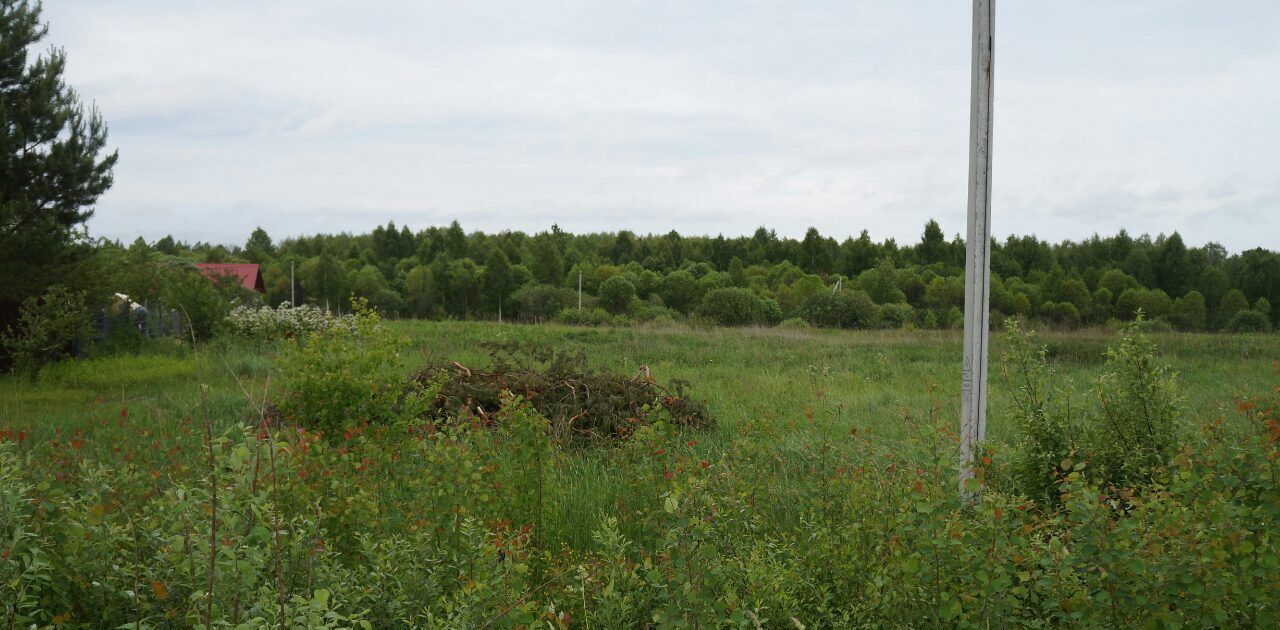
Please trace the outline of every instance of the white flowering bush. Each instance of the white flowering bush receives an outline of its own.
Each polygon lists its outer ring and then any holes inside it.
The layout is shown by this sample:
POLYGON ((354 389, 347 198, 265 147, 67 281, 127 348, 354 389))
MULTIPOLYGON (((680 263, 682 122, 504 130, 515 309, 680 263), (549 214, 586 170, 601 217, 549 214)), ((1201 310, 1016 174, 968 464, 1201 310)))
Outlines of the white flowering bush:
POLYGON ((241 306, 234 308, 225 319, 225 330, 232 335, 246 338, 267 340, 274 339, 305 337, 314 332, 338 328, 354 330, 356 321, 351 315, 337 316, 315 306, 307 305, 295 306, 286 301, 276 308, 241 306))

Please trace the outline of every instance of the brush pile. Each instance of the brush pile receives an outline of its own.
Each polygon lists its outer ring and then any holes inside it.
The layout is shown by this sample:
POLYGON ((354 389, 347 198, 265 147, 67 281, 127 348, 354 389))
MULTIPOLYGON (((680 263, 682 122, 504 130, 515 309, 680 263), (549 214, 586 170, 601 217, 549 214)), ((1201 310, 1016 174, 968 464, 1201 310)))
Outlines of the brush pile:
POLYGON ((667 387, 657 384, 646 366, 632 376, 591 370, 584 355, 527 343, 511 342, 485 345, 490 354, 490 365, 484 368, 468 367, 452 361, 429 366, 410 377, 425 386, 440 384, 435 405, 437 418, 459 418, 476 417, 487 421, 499 409, 504 391, 519 395, 550 422, 553 431, 558 437, 577 442, 596 442, 626 439, 640 426, 662 420, 679 427, 700 428, 711 427, 712 421, 704 404, 686 397, 687 382, 673 379, 667 387))

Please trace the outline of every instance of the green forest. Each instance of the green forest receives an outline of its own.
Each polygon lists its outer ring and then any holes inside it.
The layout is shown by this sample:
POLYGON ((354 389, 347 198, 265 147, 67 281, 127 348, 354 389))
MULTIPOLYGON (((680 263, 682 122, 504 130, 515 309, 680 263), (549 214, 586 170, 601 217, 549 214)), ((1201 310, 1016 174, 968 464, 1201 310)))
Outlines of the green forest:
MULTIPOLYGON (((406 318, 547 321, 595 325, 686 318, 722 325, 776 325, 782 323, 842 328, 954 328, 962 324, 964 243, 958 235, 948 240, 936 221, 928 221, 918 242, 875 241, 866 230, 840 240, 810 227, 803 239, 785 238, 762 226, 750 236, 639 235, 629 232, 573 234, 555 227, 537 234, 468 232, 457 222, 415 231, 391 222, 366 234, 315 235, 274 241, 262 228, 254 230, 243 246, 188 244, 168 236, 149 244, 141 238, 129 245, 102 240, 97 246, 102 266, 119 272, 112 286, 138 300, 163 300, 163 288, 154 275, 157 265, 181 266, 186 262, 246 262, 262 264, 268 306, 291 300, 342 310, 352 296, 364 298, 388 316, 406 318)), ((1100 326, 1133 319, 1140 309, 1153 324, 1184 331, 1271 331, 1280 312, 1270 306, 1280 300, 1280 254, 1260 248, 1232 254, 1216 242, 1189 248, 1179 234, 1134 237, 1123 231, 1113 236, 1050 243, 1033 236, 1013 236, 993 242, 991 302, 994 323, 1013 315, 1056 327, 1100 326)))

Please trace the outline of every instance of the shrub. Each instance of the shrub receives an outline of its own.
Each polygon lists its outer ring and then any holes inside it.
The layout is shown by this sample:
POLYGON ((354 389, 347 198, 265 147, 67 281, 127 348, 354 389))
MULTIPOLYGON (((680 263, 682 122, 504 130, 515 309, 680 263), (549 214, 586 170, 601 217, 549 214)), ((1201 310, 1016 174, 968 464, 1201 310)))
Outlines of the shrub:
POLYGON ((194 269, 180 269, 170 274, 161 292, 163 302, 181 311, 191 334, 200 339, 207 339, 214 336, 233 306, 233 300, 241 295, 239 285, 231 276, 221 276, 211 279, 194 269))
POLYGON ((610 326, 626 320, 622 317, 615 317, 605 310, 597 307, 583 309, 569 308, 561 310, 555 317, 556 322, 570 325, 589 326, 610 326))
POLYGON ((34 377, 41 367, 68 354, 72 347, 87 340, 90 327, 90 317, 83 293, 72 291, 60 285, 53 285, 41 296, 26 299, 20 307, 17 328, 9 327, 0 336, 0 343, 11 355, 15 371, 34 377))
POLYGON ((916 311, 910 304, 900 303, 892 303, 879 305, 876 318, 881 326, 889 328, 905 328, 913 325, 916 318, 916 311))
POLYGON ((897 285, 896 271, 892 259, 884 258, 877 262, 876 267, 866 270, 859 274, 855 281, 857 288, 865 292, 878 304, 898 303, 906 302, 906 295, 897 285))
POLYGON ((783 318, 783 313, 778 301, 771 298, 763 299, 764 309, 764 323, 770 325, 775 325, 781 322, 783 318))
MULTIPOLYGON (((639 306, 634 309, 630 316, 631 320, 635 322, 646 323, 674 323, 684 316, 676 310, 664 306, 659 303, 649 302, 642 302, 639 306)), ((659 298, 656 302, 660 302, 659 298)))
POLYGON ((602 283, 597 292, 597 296, 602 306, 610 312, 615 314, 627 312, 632 301, 636 296, 636 289, 633 283, 623 276, 617 275, 609 278, 602 283))
POLYGON ((1157 319, 1165 317, 1169 312, 1172 306, 1172 301, 1166 293, 1159 289, 1151 289, 1131 288, 1123 291, 1116 299, 1115 311, 1117 316, 1123 319, 1131 319, 1136 318, 1138 311, 1142 311, 1148 319, 1157 319))
POLYGON ((1095 395, 1099 404, 1098 419, 1093 428, 1090 446, 1093 460, 1099 468, 1094 475, 1105 483, 1120 485, 1151 480, 1152 470, 1169 462, 1175 450, 1180 399, 1176 375, 1169 366, 1157 363, 1154 344, 1142 333, 1140 320, 1121 331, 1118 343, 1107 350, 1105 372, 1095 385, 1095 395))
POLYGON ((1189 331, 1199 331, 1205 328, 1207 321, 1207 307, 1203 295, 1198 291, 1192 290, 1174 302, 1169 318, 1172 324, 1180 330, 1189 331))
POLYGON ((663 277, 659 291, 660 296, 665 304, 670 307, 685 313, 689 312, 695 308, 701 295, 701 287, 696 279, 687 270, 677 270, 663 277))
POLYGON ((766 325, 779 322, 781 313, 775 302, 772 307, 751 290, 733 287, 712 290, 705 295, 698 313, 713 320, 718 324, 724 326, 739 326, 766 325))
POLYGON ((333 327, 318 331, 307 338, 296 338, 276 362, 282 394, 276 398, 276 406, 283 418, 310 429, 322 432, 331 438, 342 434, 342 429, 365 423, 391 420, 395 417, 403 394, 402 380, 398 372, 399 352, 407 346, 407 340, 396 336, 381 324, 378 314, 360 300, 353 300, 354 326, 333 327))
POLYGON ((924 303, 938 312, 945 312, 954 307, 962 307, 965 299, 963 279, 959 277, 952 277, 946 278, 939 276, 932 279, 927 286, 924 296, 924 303))
POLYGON ((1165 333, 1174 331, 1172 325, 1167 321, 1163 319, 1146 319, 1143 313, 1142 318, 1134 320, 1125 325, 1116 326, 1115 330, 1120 331, 1124 330, 1127 324, 1133 326, 1135 330, 1145 333, 1165 333))
POLYGON ((804 330, 809 329, 812 327, 810 323, 804 319, 797 317, 791 317, 783 320, 778 326, 780 329, 793 330, 804 330))
POLYGON ((1063 407, 1064 397, 1059 388, 1057 375, 1047 360, 1046 347, 1034 345, 1034 336, 1020 327, 1017 320, 1010 318, 1005 324, 1004 349, 1001 354, 1001 372, 1014 404, 1013 421, 1020 441, 1011 467, 1013 485, 1019 493, 1034 499, 1056 504, 1058 496, 1058 484, 1064 472, 1062 468, 1076 450, 1074 430, 1070 423, 1070 410, 1063 407))
POLYGON ((574 303, 575 295, 571 290, 546 284, 530 284, 523 287, 512 294, 511 299, 518 307, 520 316, 537 319, 547 319, 574 303))
POLYGON ((1107 350, 1105 372, 1093 388, 1097 409, 1070 407, 1071 394, 1046 359, 1047 349, 1035 346, 1032 335, 1021 330, 1015 320, 1006 321, 1005 349, 1002 353, 1002 373, 1014 403, 1014 420, 1020 439, 1011 469, 1011 483, 1018 493, 1040 500, 1055 502, 1064 476, 1083 469, 1093 484, 1124 486, 1151 482, 1155 470, 1169 461, 1175 452, 1180 399, 1176 376, 1168 366, 1157 364, 1154 346, 1142 332, 1144 320, 1140 319, 1121 330, 1118 342, 1107 350))
POLYGON ((1250 333, 1269 332, 1271 329, 1271 323, 1269 318, 1261 312, 1254 310, 1243 310, 1236 313, 1227 324, 1226 329, 1233 333, 1250 333))
POLYGON ((921 318, 921 327, 925 329, 934 330, 939 329, 939 321, 936 313, 932 310, 925 310, 924 314, 921 318))
POLYGON ((1215 315, 1218 328, 1229 328, 1230 323, 1237 313, 1245 311, 1249 309, 1249 305, 1247 300, 1243 293, 1238 289, 1230 289, 1223 297, 1216 309, 1215 315))
POLYGON ((1253 310, 1254 310, 1270 318, 1272 314, 1272 309, 1270 301, 1265 297, 1259 297, 1255 302, 1253 310))
POLYGON ((834 292, 823 291, 808 297, 800 313, 802 317, 817 326, 833 328, 872 328, 876 325, 877 307, 866 292, 859 290, 834 292))
POLYGON ((1040 312, 1041 317, 1047 321, 1062 326, 1074 328, 1080 325, 1080 315, 1075 305, 1070 302, 1057 302, 1047 301, 1041 305, 1040 312))
POLYGON ((350 315, 336 316, 317 307, 309 305, 293 306, 288 302, 284 302, 274 309, 267 307, 238 306, 232 309, 225 318, 223 328, 227 334, 250 339, 266 341, 303 337, 316 332, 337 327, 354 328, 356 319, 350 315))

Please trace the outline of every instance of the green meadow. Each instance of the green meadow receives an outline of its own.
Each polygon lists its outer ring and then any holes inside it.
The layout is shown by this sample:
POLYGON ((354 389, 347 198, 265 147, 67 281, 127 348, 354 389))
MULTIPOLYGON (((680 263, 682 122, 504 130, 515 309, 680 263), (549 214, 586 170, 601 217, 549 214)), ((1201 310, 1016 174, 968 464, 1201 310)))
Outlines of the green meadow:
MULTIPOLYGON (((1254 528, 1168 489, 1154 491, 1152 515, 1128 517, 1134 506, 1069 504, 1073 479, 1063 479, 1063 508, 1039 507, 995 482, 1019 441, 1011 395, 1020 375, 1002 373, 1005 335, 993 336, 988 429, 991 480, 982 503, 970 506, 956 496, 960 334, 953 331, 862 331, 661 327, 592 328, 465 322, 385 322, 406 343, 388 370, 404 379, 414 368, 449 361, 480 369, 488 360, 485 343, 519 340, 584 353, 595 368, 630 374, 645 368, 661 383, 681 378, 710 410, 716 426, 704 432, 659 426, 617 446, 551 444, 518 407, 502 415, 511 428, 423 431, 421 424, 362 424, 344 436, 323 436, 264 421, 264 405, 284 395, 279 369, 289 361, 288 343, 255 344, 223 338, 197 347, 159 341, 140 353, 67 361, 48 366, 34 379, 0 379, 0 477, 9 488, 5 535, 34 559, 5 567, 14 599, 10 617, 40 624, 170 626, 203 625, 207 618, 238 626, 294 626, 577 627, 809 627, 1099 624, 1098 602, 1117 603, 1116 620, 1275 620, 1276 540, 1258 539, 1245 566, 1198 567, 1190 574, 1222 580, 1197 608, 1154 593, 1176 588, 1189 569, 1159 546, 1169 523, 1203 520, 1206 532, 1227 521, 1238 536, 1265 535, 1276 497, 1248 504, 1254 528), (1105 508, 1115 526, 1135 527, 1120 587, 1095 571, 1105 552, 1062 546, 1090 526, 1079 515, 1105 508), (206 529, 216 513, 221 534, 210 583, 206 529), (221 502, 211 510, 211 470, 221 502), (974 567, 985 567, 986 582, 972 578, 974 567)), ((1260 424, 1241 401, 1275 389, 1280 336, 1161 333, 1153 335, 1157 361, 1177 371, 1181 431, 1188 448, 1236 448, 1256 442, 1260 424)), ((1091 412, 1113 333, 1090 331, 1041 335, 1046 357, 1081 418, 1091 412)), ((1239 537, 1206 547, 1238 553, 1239 537)), ((1189 530, 1171 536, 1214 540, 1189 530)))

